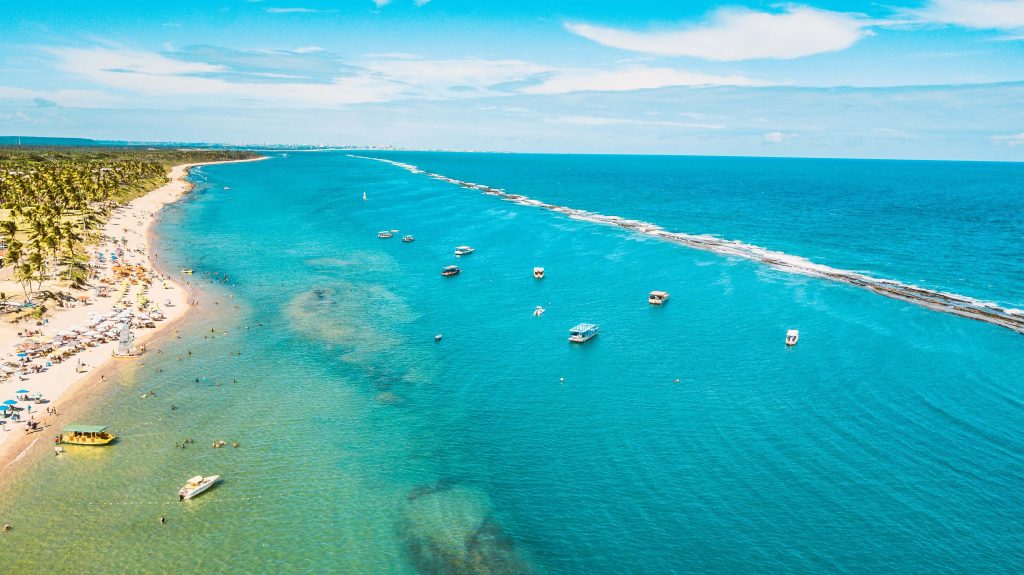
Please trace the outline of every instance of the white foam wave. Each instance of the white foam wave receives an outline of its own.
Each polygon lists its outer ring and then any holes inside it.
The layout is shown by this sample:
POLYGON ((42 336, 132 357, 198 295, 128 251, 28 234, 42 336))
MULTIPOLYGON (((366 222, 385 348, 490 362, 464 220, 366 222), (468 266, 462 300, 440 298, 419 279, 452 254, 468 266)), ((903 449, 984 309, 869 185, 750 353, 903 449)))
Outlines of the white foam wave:
POLYGON ((933 290, 890 279, 877 278, 855 271, 836 268, 814 262, 806 258, 734 240, 729 240, 709 235, 698 235, 668 231, 657 224, 550 204, 489 186, 460 180, 435 173, 428 172, 410 164, 387 159, 349 154, 349 157, 378 161, 468 189, 473 189, 522 205, 540 208, 564 214, 573 219, 614 226, 656 237, 693 248, 757 261, 786 272, 827 279, 864 288, 884 296, 916 304, 930 309, 990 323, 1024 334, 1024 310, 1003 307, 994 302, 984 301, 958 294, 933 290))

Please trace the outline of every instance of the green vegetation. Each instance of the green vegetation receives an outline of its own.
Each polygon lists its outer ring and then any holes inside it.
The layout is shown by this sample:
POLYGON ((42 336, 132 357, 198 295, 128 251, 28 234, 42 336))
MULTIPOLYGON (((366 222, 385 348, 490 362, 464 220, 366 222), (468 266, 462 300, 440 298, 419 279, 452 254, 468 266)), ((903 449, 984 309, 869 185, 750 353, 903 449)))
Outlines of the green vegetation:
POLYGON ((49 279, 65 279, 74 287, 82 288, 91 273, 85 246, 99 239, 99 232, 111 210, 166 183, 169 168, 177 164, 253 158, 260 154, 244 151, 153 148, 68 147, 0 147, 0 273, 5 276, 9 273, 19 282, 27 299, 49 279))

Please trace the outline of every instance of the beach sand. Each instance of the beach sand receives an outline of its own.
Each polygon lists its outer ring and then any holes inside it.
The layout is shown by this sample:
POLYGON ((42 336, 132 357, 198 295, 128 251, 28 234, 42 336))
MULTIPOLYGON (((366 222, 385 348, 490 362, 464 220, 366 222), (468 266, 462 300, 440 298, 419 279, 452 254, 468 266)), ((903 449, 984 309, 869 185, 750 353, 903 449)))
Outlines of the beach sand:
MULTIPOLYGON (((45 425, 41 431, 26 433, 24 424, 8 422, 0 432, 0 473, 21 460, 31 450, 45 449, 52 451, 54 437, 98 386, 104 377, 112 374, 120 364, 131 362, 145 362, 146 355, 132 359, 116 359, 111 356, 118 343, 114 341, 89 348, 61 363, 56 363, 43 372, 30 374, 22 381, 15 375, 0 385, 0 401, 15 398, 17 389, 27 389, 33 394, 40 392, 49 403, 32 406, 31 416, 45 425), (59 415, 47 415, 46 407, 56 407, 59 415)), ((138 264, 149 270, 156 271, 151 228, 160 209, 178 199, 194 187, 185 179, 192 167, 233 161, 175 165, 169 172, 170 182, 116 210, 106 224, 103 235, 119 239, 124 238, 122 264, 138 264)), ((24 329, 42 330, 41 340, 49 340, 58 332, 74 326, 85 326, 93 314, 108 315, 119 300, 114 296, 105 298, 92 298, 88 304, 79 303, 70 308, 55 308, 44 326, 36 326, 34 321, 13 325, 4 323, 0 331, 0 362, 16 359, 15 345, 21 341, 18 332, 24 329)), ((157 323, 155 328, 135 330, 135 346, 142 345, 177 325, 191 308, 192 297, 184 285, 169 277, 153 279, 148 298, 160 306, 166 319, 157 323)), ((96 252, 111 252, 112 243, 106 242, 90 248, 89 255, 95 261, 96 252)), ((100 277, 113 277, 109 260, 91 284, 95 285, 100 277)), ((142 285, 131 286, 128 298, 133 302, 142 285)), ((30 415, 22 411, 23 422, 30 415)))

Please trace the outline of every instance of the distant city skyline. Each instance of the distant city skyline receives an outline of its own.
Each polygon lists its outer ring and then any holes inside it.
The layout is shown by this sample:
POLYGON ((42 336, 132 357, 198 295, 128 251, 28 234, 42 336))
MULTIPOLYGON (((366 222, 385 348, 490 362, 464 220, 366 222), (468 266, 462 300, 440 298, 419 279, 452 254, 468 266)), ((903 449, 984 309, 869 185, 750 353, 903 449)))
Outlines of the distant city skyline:
POLYGON ((530 152, 630 153, 998 160, 1024 161, 1024 0, 903 0, 888 4, 836 0, 780 4, 773 2, 549 2, 479 3, 466 0, 228 1, 125 4, 102 0, 84 4, 67 1, 6 6, 0 41, 0 135, 77 137, 107 140, 353 145, 530 152))

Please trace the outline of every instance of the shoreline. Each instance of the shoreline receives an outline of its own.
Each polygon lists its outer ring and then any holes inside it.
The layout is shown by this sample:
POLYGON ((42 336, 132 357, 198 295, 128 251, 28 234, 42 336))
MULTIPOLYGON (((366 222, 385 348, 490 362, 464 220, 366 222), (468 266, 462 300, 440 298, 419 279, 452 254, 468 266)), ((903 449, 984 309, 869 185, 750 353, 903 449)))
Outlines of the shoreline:
MULTIPOLYGON (((122 365, 145 359, 118 360, 111 355, 118 344, 114 341, 91 347, 62 363, 53 364, 46 371, 31 374, 23 381, 14 376, 0 387, 7 396, 14 397, 16 389, 25 388, 33 393, 42 392, 48 403, 40 406, 37 421, 44 423, 39 431, 26 434, 21 423, 8 422, 0 432, 0 477, 7 475, 32 452, 38 451, 40 444, 50 449, 55 428, 70 422, 72 417, 89 406, 85 392, 94 390, 122 365), (60 415, 44 414, 46 407, 56 407, 60 415), (80 361, 85 370, 78 370, 80 361)), ((151 344, 170 333, 184 322, 192 307, 192 289, 165 272, 163 264, 155 253, 156 241, 153 224, 158 221, 162 209, 186 196, 196 186, 187 180, 192 168, 210 165, 259 161, 267 157, 252 159, 183 164, 171 167, 168 173, 170 181, 118 208, 104 225, 103 236, 124 238, 125 255, 120 262, 141 265, 153 273, 152 299, 159 304, 166 317, 154 327, 138 331, 134 340, 137 345, 151 344), (169 300, 173 305, 168 307, 162 303, 169 300)), ((68 309, 58 308, 41 328, 44 339, 72 326, 84 324, 90 315, 111 313, 119 298, 109 297, 68 309)), ((0 335, 0 352, 8 354, 18 342, 17 329, 9 329, 0 335)), ((90 260, 95 261, 97 253, 105 250, 108 244, 104 241, 87 249, 90 260)), ((111 262, 91 282, 97 284, 101 275, 111 274, 111 262)), ((137 293, 141 288, 141 283, 128 294, 137 293)), ((23 329, 37 329, 27 325, 23 329)))

